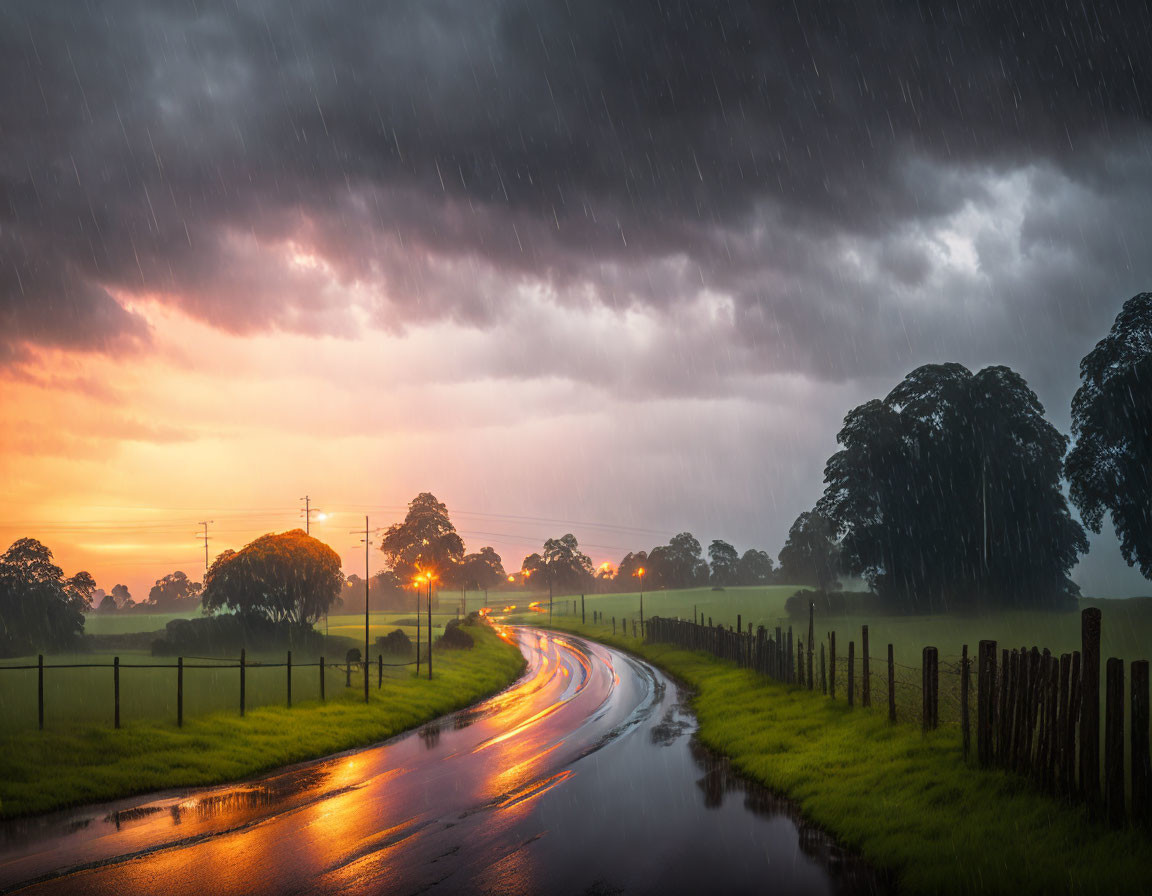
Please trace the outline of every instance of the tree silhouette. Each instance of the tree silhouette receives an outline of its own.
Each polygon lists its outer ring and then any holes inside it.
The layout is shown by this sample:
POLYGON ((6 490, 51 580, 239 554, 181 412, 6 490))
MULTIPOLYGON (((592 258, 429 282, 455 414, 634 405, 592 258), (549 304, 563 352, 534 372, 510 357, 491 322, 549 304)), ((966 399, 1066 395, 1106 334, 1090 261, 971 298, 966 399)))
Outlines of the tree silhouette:
POLYGON ((749 549, 740 558, 737 572, 739 584, 744 585, 762 585, 767 584, 773 579, 774 565, 772 559, 768 553, 762 550, 754 549, 749 549))
POLYGON ((826 490, 817 508, 843 535, 841 547, 848 564, 893 604, 916 609, 987 603, 1036 606, 1067 604, 1078 592, 1067 573, 1088 546, 1082 527, 1071 517, 1059 483, 1067 439, 1046 420, 1037 397, 1018 374, 1006 367, 988 367, 974 375, 958 363, 921 366, 908 375, 883 401, 869 401, 849 413, 837 438, 843 448, 828 460, 825 473, 826 490))
POLYGON ((1087 526, 1099 534, 1105 510, 1109 512, 1125 559, 1130 566, 1137 565, 1145 578, 1152 578, 1152 293, 1141 293, 1126 301, 1107 336, 1080 362, 1081 384, 1072 401, 1072 430, 1076 441, 1065 466, 1071 497, 1087 526))
POLYGON ((813 585, 822 590, 832 589, 839 564, 839 548, 835 539, 835 525, 817 511, 807 511, 800 514, 791 526, 786 542, 779 554, 780 566, 779 576, 784 583, 813 585))
POLYGON ((391 525, 381 540, 380 549, 385 555, 389 568, 405 582, 410 581, 419 570, 430 570, 449 583, 454 573, 454 567, 463 560, 464 544, 450 520, 446 506, 430 493, 420 493, 411 501, 404 522, 391 525))
POLYGON ((84 630, 84 613, 90 606, 95 583, 87 572, 79 572, 69 580, 54 562, 51 550, 36 539, 23 537, 12 544, 0 558, 0 654, 10 655, 29 651, 34 648, 63 649, 73 646, 84 630))
POLYGON ((738 580, 739 554, 733 546, 721 540, 713 540, 709 546, 708 553, 711 569, 710 580, 713 585, 728 586, 737 584, 738 580))

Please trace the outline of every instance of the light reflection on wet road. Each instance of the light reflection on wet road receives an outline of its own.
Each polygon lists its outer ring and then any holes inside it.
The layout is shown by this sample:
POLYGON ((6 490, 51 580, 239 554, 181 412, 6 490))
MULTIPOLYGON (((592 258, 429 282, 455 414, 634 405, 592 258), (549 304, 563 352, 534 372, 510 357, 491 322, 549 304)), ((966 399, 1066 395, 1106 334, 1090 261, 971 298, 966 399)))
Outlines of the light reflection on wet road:
POLYGON ((134 799, 0 824, 0 892, 127 894, 435 893, 518 893, 871 892, 877 884, 872 875, 818 831, 797 822, 790 808, 761 789, 748 787, 690 738, 696 724, 674 684, 650 666, 595 643, 530 629, 511 629, 529 661, 526 676, 500 695, 377 747, 337 756, 238 785, 134 799))

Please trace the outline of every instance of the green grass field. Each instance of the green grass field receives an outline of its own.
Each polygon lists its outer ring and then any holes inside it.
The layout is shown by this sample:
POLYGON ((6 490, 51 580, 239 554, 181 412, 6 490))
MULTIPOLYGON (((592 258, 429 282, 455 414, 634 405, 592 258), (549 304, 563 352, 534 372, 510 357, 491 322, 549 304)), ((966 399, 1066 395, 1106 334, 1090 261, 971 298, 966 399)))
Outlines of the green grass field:
POLYGON ((126 719, 121 730, 114 730, 105 718, 89 725, 76 722, 39 731, 0 726, 0 815, 11 816, 173 787, 209 785, 244 778, 270 769, 380 741, 443 714, 468 705, 511 684, 521 673, 525 663, 518 648, 500 639, 488 626, 470 627, 478 644, 470 651, 436 651, 433 681, 411 675, 387 679, 379 690, 373 677, 370 704, 364 704, 361 689, 329 688, 326 704, 310 700, 286 707, 268 706, 251 710, 242 718, 233 709, 187 718, 182 729, 172 721, 126 719))
POLYGON ((701 741, 730 757, 740 771, 797 801, 805 815, 879 867, 894 871, 903 892, 952 894, 981 893, 1145 893, 1152 890, 1152 841, 1145 832, 1111 831, 1090 821, 1083 810, 1037 792, 1026 779, 1001 771, 981 770, 963 762, 955 731, 941 730, 924 735, 915 723, 888 724, 883 708, 849 710, 842 699, 834 702, 805 690, 779 684, 704 655, 609 634, 610 626, 582 626, 570 618, 554 618, 554 627, 586 634, 644 656, 692 688, 701 741))
MULTIPOLYGON (((1008 611, 981 616, 947 615, 889 615, 817 617, 814 625, 819 639, 835 630, 839 647, 846 653, 848 641, 855 640, 859 653, 861 625, 869 624, 871 656, 885 658, 887 643, 893 643, 896 662, 918 666, 923 646, 937 646, 941 659, 958 658, 965 643, 973 656, 981 639, 996 639, 1000 647, 1045 646, 1057 654, 1080 648, 1080 620, 1078 612, 1008 611)), ((795 633, 806 637, 807 623, 789 618, 784 607, 786 599, 798 590, 798 586, 734 587, 717 592, 707 588, 649 592, 644 595, 644 616, 658 615, 691 619, 694 610, 716 623, 735 626, 738 613, 744 626, 787 627, 793 624, 795 633)), ((1102 656, 1129 660, 1152 659, 1152 600, 1083 599, 1079 607, 1096 606, 1102 609, 1102 656)), ((586 594, 585 607, 589 619, 594 608, 608 619, 639 618, 639 594, 586 594)), ((504 597, 518 606, 508 620, 539 622, 541 614, 524 611, 529 601, 542 600, 538 593, 506 593, 504 597)), ((572 601, 579 615, 579 595, 553 598, 553 617, 572 619, 572 601)), ((546 592, 541 606, 548 607, 546 592)))
MULTIPOLYGON (((121 723, 144 720, 175 721, 177 677, 175 668, 136 669, 133 665, 175 666, 176 657, 154 657, 146 649, 120 649, 113 651, 46 655, 45 665, 111 665, 115 656, 120 658, 121 723)), ((114 674, 111 668, 47 669, 45 673, 45 727, 51 729, 114 723, 114 674)), ((186 659, 184 686, 184 717, 239 710, 239 671, 192 667, 236 663, 236 657, 218 659, 186 659)), ((0 659, 0 730, 19 730, 37 727, 37 671, 6 668, 36 663, 36 656, 0 659)), ((324 646, 326 691, 329 697, 345 689, 346 673, 335 665, 344 661, 348 647, 363 649, 364 620, 362 615, 333 615, 327 620, 328 638, 324 646)), ((250 707, 282 705, 287 700, 287 669, 261 667, 261 663, 285 664, 286 652, 248 653, 246 677, 246 705, 250 707)), ((114 635, 159 631, 178 614, 93 614, 86 619, 87 634, 114 635)), ((316 663, 321 655, 297 650, 293 652, 293 702, 320 699, 320 669, 299 664, 316 663)), ((370 656, 376 662, 375 639, 400 627, 416 642, 415 613, 372 613, 369 620, 370 656)), ((433 635, 438 637, 455 613, 433 612, 433 635)), ((385 668, 385 675, 392 679, 410 674, 411 667, 385 668)), ((426 648, 427 619, 421 618, 421 636, 426 648)), ((352 688, 362 687, 362 678, 353 673, 352 688)), ((400 662, 402 658, 385 657, 386 664, 400 662)), ((378 677, 375 666, 370 676, 374 684, 378 677)), ((324 619, 316 627, 324 632, 324 619)))

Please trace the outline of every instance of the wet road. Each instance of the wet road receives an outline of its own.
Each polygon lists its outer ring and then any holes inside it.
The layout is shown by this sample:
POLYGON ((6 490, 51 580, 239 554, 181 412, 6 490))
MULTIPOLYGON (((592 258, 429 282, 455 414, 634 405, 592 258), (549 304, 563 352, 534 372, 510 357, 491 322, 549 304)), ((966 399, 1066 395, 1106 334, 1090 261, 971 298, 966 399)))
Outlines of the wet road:
POLYGON ((528 672, 513 687, 482 703, 376 747, 321 760, 240 785, 161 794, 0 824, 0 892, 129 894, 438 893, 804 893, 871 892, 877 885, 869 871, 795 816, 789 805, 729 773, 725 763, 693 743, 695 723, 675 684, 644 663, 598 644, 529 629, 510 629, 528 660, 528 672))

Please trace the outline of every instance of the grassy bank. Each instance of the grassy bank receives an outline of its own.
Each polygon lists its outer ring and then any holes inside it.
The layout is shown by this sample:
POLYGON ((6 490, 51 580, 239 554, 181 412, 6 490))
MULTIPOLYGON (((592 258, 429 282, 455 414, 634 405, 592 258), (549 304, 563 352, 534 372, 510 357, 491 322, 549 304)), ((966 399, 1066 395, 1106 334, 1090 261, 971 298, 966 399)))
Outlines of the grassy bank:
POLYGON ((466 651, 436 651, 432 682, 409 675, 399 679, 387 679, 378 691, 372 678, 371 703, 365 704, 359 689, 330 688, 327 702, 295 702, 292 708, 269 706, 251 710, 243 718, 230 711, 186 720, 183 729, 170 722, 138 721, 116 730, 107 725, 0 734, 0 815, 11 816, 179 786, 210 785, 243 778, 278 767, 381 741, 443 714, 468 705, 509 685, 523 670, 524 660, 516 646, 502 641, 488 626, 473 626, 476 647, 466 651))
POLYGON ((964 765, 955 730, 940 730, 924 736, 916 725, 887 723, 883 710, 848 709, 844 703, 773 682, 702 654, 610 635, 610 627, 581 625, 557 619, 554 627, 587 635, 639 654, 692 687, 701 741, 730 757, 739 770, 797 801, 805 815, 831 832, 876 865, 894 871, 904 892, 916 893, 1140 893, 1152 891, 1152 836, 1132 831, 1110 831, 1089 821, 1084 811, 1038 793, 1019 776, 964 765))

